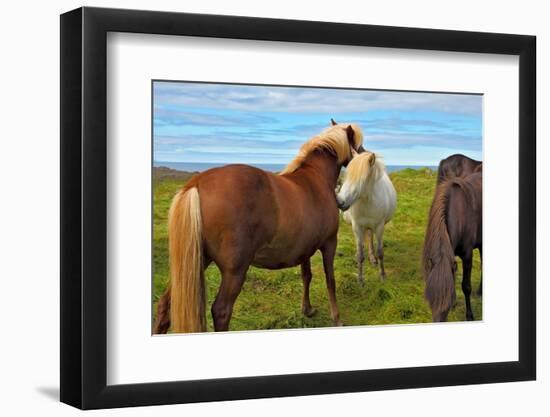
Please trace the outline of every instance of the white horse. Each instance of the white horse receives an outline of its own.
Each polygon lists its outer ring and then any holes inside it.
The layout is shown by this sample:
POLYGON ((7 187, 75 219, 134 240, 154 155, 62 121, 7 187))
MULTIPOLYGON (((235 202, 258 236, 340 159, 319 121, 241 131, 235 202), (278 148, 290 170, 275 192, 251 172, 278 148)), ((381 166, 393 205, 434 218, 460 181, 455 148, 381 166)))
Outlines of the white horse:
POLYGON ((356 240, 357 251, 356 255, 358 267, 358 282, 364 286, 363 268, 364 254, 364 241, 366 235, 368 242, 368 251, 369 261, 373 264, 379 263, 381 281, 385 278, 383 242, 384 225, 392 218, 396 208, 397 200, 395 188, 386 172, 382 159, 371 152, 366 151, 353 158, 346 169, 345 180, 337 196, 338 206, 344 211, 348 209, 344 214, 344 219, 351 224, 356 240), (373 240, 372 231, 376 235, 377 243, 376 257, 373 252, 373 240))

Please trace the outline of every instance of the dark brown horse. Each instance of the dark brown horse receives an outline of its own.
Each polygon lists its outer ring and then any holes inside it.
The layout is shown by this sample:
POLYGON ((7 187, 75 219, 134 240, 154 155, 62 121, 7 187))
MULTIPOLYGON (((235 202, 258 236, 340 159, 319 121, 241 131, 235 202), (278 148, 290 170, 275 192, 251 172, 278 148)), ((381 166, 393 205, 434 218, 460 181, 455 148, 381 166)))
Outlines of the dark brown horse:
POLYGON ((454 277, 457 267, 455 256, 459 256, 462 261, 463 271, 462 288, 465 298, 467 320, 474 320, 470 302, 471 286, 471 276, 473 251, 476 247, 482 254, 482 172, 476 172, 464 177, 455 177, 447 179, 437 185, 429 216, 423 251, 423 266, 425 281, 425 296, 431 308, 433 321, 438 322, 447 320, 448 312, 455 305, 456 295, 454 277))
MULTIPOLYGON (((438 169, 437 184, 439 184, 446 179, 456 177, 463 177, 475 172, 482 172, 482 168, 483 166, 482 161, 478 161, 461 154, 454 154, 440 161, 438 169)), ((481 282, 476 292, 478 296, 482 296, 482 284, 481 282)))
POLYGON ((445 178, 462 177, 470 174, 477 170, 481 169, 482 165, 482 162, 470 158, 461 154, 454 154, 440 161, 438 169, 437 184, 441 183, 445 178))
POLYGON ((213 261, 221 271, 222 281, 211 309, 216 332, 228 330, 234 304, 240 292, 250 265, 268 269, 279 269, 301 265, 303 284, 302 313, 308 317, 314 313, 309 296, 311 276, 310 257, 319 249, 322 254, 332 318, 335 325, 341 325, 336 301, 333 262, 336 250, 339 215, 335 195, 336 184, 341 168, 351 160, 354 152, 361 152, 363 136, 358 126, 337 124, 302 145, 298 155, 281 174, 277 175, 246 165, 231 165, 206 171, 193 177, 173 199, 169 216, 170 286, 158 302, 157 317, 153 328, 154 333, 166 333, 170 325, 173 332, 206 332, 206 304, 204 270, 213 261))

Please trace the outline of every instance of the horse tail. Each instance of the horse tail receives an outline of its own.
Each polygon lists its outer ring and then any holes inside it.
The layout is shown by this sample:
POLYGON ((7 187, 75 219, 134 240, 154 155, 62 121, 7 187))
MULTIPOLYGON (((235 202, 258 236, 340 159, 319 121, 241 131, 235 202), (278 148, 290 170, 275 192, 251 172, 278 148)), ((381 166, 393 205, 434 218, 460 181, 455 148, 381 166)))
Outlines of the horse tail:
POLYGON ((170 207, 168 225, 171 283, 171 320, 172 330, 177 333, 206 331, 206 317, 205 312, 206 298, 202 259, 202 224, 199 193, 196 187, 182 189, 174 198, 170 207))
POLYGON ((455 255, 447 229, 447 210, 450 190, 455 185, 453 180, 444 182, 437 187, 430 211, 427 229, 425 237, 422 260, 425 282, 425 297, 431 307, 434 320, 446 319, 446 314, 454 304, 456 300, 456 294, 454 276, 455 255))

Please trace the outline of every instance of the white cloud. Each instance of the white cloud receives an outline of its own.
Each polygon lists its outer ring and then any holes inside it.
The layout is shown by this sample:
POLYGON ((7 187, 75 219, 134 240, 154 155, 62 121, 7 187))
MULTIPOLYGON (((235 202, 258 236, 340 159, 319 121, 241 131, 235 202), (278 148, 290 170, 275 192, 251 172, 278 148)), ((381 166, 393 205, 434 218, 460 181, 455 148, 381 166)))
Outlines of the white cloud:
POLYGON ((363 112, 373 110, 439 111, 460 114, 480 114, 482 97, 477 95, 381 91, 367 90, 354 90, 307 88, 247 86, 191 83, 168 83, 156 82, 155 87, 156 103, 169 104, 181 106, 257 112, 307 112, 314 113, 363 112))

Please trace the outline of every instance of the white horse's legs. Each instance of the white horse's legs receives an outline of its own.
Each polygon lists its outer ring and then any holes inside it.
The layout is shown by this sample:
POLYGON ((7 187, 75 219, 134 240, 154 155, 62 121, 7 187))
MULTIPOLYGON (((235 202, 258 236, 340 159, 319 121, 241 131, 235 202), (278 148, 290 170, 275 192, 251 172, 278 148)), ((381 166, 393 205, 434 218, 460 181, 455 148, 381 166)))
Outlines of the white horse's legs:
POLYGON ((384 267, 384 258, 383 239, 384 227, 384 223, 383 223, 376 228, 377 248, 377 256, 379 261, 380 269, 380 279, 383 281, 386 277, 386 275, 384 267))
POLYGON ((373 235, 372 230, 368 229, 366 235, 367 233, 368 251, 368 258, 369 262, 373 265, 377 265, 378 262, 373 249, 374 244, 373 241, 373 235))
POLYGON ((384 234, 384 222, 381 225, 377 226, 374 232, 369 229, 365 229, 360 227, 355 224, 352 224, 353 231, 356 238, 356 258, 358 270, 358 281, 361 286, 364 286, 365 281, 364 280, 363 265, 365 258, 364 249, 365 237, 368 242, 369 260, 374 264, 378 263, 380 271, 380 279, 383 281, 386 277, 384 265, 383 232, 384 234), (374 247, 373 236, 375 233, 376 237, 377 245, 375 256, 373 245, 374 247))
POLYGON ((361 286, 364 286, 363 266, 364 258, 364 242, 365 230, 359 227, 355 224, 352 225, 354 234, 356 238, 356 258, 358 270, 358 281, 361 286))

